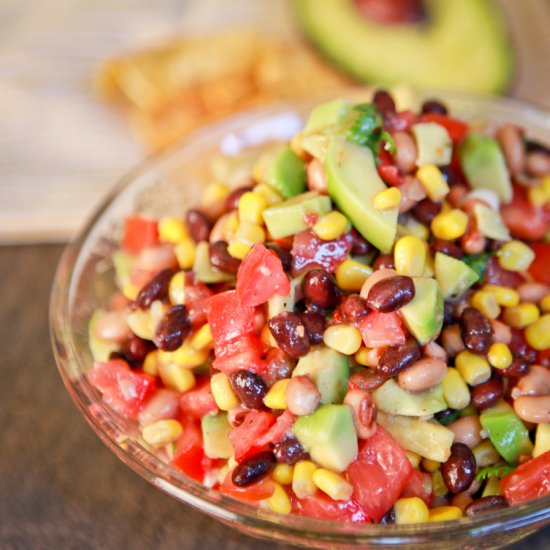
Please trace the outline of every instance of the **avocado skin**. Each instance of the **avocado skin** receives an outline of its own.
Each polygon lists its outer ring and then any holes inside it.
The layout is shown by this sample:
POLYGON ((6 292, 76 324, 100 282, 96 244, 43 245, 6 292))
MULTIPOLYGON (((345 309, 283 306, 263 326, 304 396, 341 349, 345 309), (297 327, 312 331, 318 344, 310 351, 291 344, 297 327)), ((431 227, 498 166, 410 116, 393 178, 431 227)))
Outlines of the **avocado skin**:
POLYGON ((357 10, 353 0, 294 0, 292 4, 299 23, 310 40, 328 59, 359 81, 391 86, 402 82, 426 88, 465 90, 494 93, 504 93, 510 85, 513 72, 513 58, 511 44, 501 15, 490 0, 426 0, 427 22, 408 25, 382 25, 370 21, 357 10))

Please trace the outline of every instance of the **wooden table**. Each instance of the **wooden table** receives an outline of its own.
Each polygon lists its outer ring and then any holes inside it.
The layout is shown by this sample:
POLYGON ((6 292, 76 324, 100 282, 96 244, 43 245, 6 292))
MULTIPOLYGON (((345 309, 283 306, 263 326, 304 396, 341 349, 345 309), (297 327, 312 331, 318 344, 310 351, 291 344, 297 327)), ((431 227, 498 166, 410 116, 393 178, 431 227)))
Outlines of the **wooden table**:
MULTIPOLYGON (((207 550, 213 548, 249 550, 260 548, 270 550, 282 549, 286 546, 258 541, 243 535, 178 502, 147 483, 118 460, 96 437, 72 404, 57 372, 50 346, 47 317, 50 288, 62 246, 0 247, 0 291, 2 310, 0 325, 0 549, 129 549, 136 550, 158 548, 166 549, 207 550)), ((516 545, 512 549, 542 550, 549 547, 550 527, 516 545)))

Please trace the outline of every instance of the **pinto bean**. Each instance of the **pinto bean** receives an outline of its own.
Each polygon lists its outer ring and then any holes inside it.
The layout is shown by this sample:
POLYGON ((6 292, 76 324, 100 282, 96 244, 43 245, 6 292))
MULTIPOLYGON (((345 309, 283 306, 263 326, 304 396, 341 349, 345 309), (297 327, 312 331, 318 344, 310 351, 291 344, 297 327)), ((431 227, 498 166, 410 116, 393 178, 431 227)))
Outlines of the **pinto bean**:
POLYGON ((416 169, 416 162, 418 155, 415 139, 408 133, 399 131, 393 134, 394 141, 397 149, 395 157, 396 163, 401 173, 407 174, 416 169))
POLYGON ((550 286, 539 283, 525 283, 520 285, 517 289, 520 296, 520 301, 523 302, 537 303, 541 301, 547 294, 550 294, 550 286))
POLYGON ((320 193, 327 193, 327 177, 325 173, 324 168, 322 164, 318 159, 314 158, 308 163, 306 171, 307 173, 307 182, 309 190, 317 191, 320 193))
POLYGON ((523 141, 523 130, 518 126, 511 124, 503 124, 497 131, 497 138, 502 149, 506 163, 510 171, 514 175, 520 174, 525 170, 526 158, 525 149, 523 141))
POLYGON ((431 341, 423 347, 422 351, 426 356, 431 358, 440 359, 447 363, 447 355, 443 347, 442 347, 434 341, 431 341))
POLYGON ((321 399, 321 395, 315 383, 307 376, 296 376, 291 379, 286 389, 286 405, 288 410, 295 415, 302 416, 313 413, 319 404, 321 399))
POLYGON ((465 346, 462 337, 459 325, 457 324, 449 325, 442 330, 441 337, 442 344, 444 349, 449 357, 454 357, 460 353, 460 352, 465 350, 465 346))
POLYGON ((99 318, 93 329, 94 336, 100 339, 115 342, 122 342, 131 335, 131 332, 126 321, 127 316, 127 312, 123 310, 117 311, 109 311, 99 318))
POLYGON ((412 393, 421 392, 425 391, 439 384, 444 378, 447 371, 447 366, 444 360, 426 357, 419 360, 406 369, 399 372, 398 379, 398 383, 400 387, 412 393))
POLYGON ((550 394, 550 370, 540 365, 532 365, 528 374, 520 378, 516 386, 513 391, 513 395, 537 395, 550 394))
POLYGON ((526 422, 537 424, 550 422, 550 395, 523 395, 514 400, 514 410, 519 417, 526 422))
POLYGON ((511 327, 500 321, 491 319, 490 322, 493 333, 493 341, 499 343, 510 344, 512 340, 512 334, 511 327))
POLYGON ((526 171, 531 175, 536 177, 540 177, 546 175, 550 173, 550 156, 544 153, 535 151, 528 154, 526 158, 526 171))
POLYGON ((376 424, 377 409, 374 401, 370 394, 361 390, 351 390, 345 395, 344 403, 351 408, 354 424, 359 438, 366 439, 373 435, 377 429, 376 424))
POLYGON ((479 420, 479 417, 476 413, 471 415, 465 416, 446 426, 454 433, 454 442, 462 443, 472 448, 479 444, 482 440, 481 433, 482 427, 479 420))

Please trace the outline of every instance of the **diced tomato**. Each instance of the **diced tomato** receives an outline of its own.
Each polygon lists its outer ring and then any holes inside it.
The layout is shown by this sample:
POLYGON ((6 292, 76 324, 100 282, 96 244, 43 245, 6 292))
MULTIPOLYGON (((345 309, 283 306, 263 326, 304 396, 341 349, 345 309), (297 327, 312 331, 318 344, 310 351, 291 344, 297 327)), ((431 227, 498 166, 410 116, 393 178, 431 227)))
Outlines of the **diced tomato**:
POLYGON ((307 230, 295 235, 293 245, 291 252, 292 258, 292 270, 293 276, 298 275, 304 271, 319 267, 323 268, 330 273, 334 272, 340 263, 344 261, 351 249, 353 244, 353 237, 351 233, 347 233, 335 240, 330 240, 326 241, 319 238, 311 230, 307 230))
POLYGON ((404 181, 404 177, 400 175, 397 167, 393 165, 379 165, 377 168, 378 173, 385 183, 389 185, 398 187, 402 185, 404 181))
POLYGON ((254 308, 244 306, 241 304, 236 292, 233 290, 211 296, 206 302, 206 313, 212 335, 216 345, 232 340, 252 331, 254 327, 254 308))
POLYGON ((460 120, 449 116, 437 113, 427 113, 420 116, 420 122, 434 122, 444 127, 447 131, 454 144, 461 142, 465 138, 469 128, 467 124, 460 120))
POLYGON ((245 368, 261 374, 266 370, 266 362, 262 357, 264 350, 264 345, 258 336, 254 332, 250 332, 232 340, 215 345, 216 358, 213 363, 214 368, 229 375, 234 371, 240 368, 245 368))
POLYGON ((274 414, 262 411, 251 411, 246 414, 243 423, 229 431, 229 439, 231 440, 235 453, 235 459, 239 462, 248 455, 260 450, 264 446, 257 443, 268 431, 275 423, 277 418, 274 414))
POLYGON ((381 313, 374 311, 368 314, 361 322, 359 328, 366 346, 370 348, 392 345, 398 345, 406 343, 406 339, 401 320, 398 314, 394 312, 386 313, 381 313))
POLYGON ((191 325, 194 329, 198 329, 207 321, 206 308, 207 300, 213 295, 213 291, 204 284, 200 282, 185 285, 185 304, 187 308, 191 325))
POLYGON ((124 228, 124 233, 122 241, 122 249, 127 252, 134 254, 139 253, 143 248, 158 245, 158 224, 157 219, 147 218, 137 215, 126 217, 124 228))
POLYGON ((417 497, 423 500, 429 507, 434 499, 434 495, 431 476, 427 473, 414 469, 413 474, 406 486, 404 488, 400 496, 405 498, 412 497, 417 497))
POLYGON ((533 278, 538 282, 548 285, 550 285, 550 244, 542 242, 534 243, 531 246, 535 254, 535 258, 530 266, 528 271, 533 278))
POLYGON ((360 441, 358 457, 348 466, 347 477, 354 488, 353 497, 371 520, 378 522, 388 511, 399 497, 413 475, 413 468, 405 453, 404 449, 379 425, 376 432, 371 438, 360 441))
POLYGON ((550 494, 550 451, 548 451, 522 464, 515 470, 501 480, 501 486, 506 497, 511 505, 519 504, 539 498, 550 494))
POLYGON ((270 443, 276 444, 282 440, 293 425, 296 419, 295 415, 286 410, 279 416, 278 416, 276 421, 264 435, 259 437, 256 443, 261 447, 270 443))
POLYGON ((255 307, 266 302, 274 295, 287 296, 290 291, 290 282, 283 269, 281 261, 275 252, 266 248, 262 243, 257 243, 245 256, 238 270, 237 277, 236 292, 243 306, 255 307))
POLYGON ((548 368, 550 367, 550 349, 545 349, 547 350, 542 350, 537 352, 537 354, 536 363, 545 367, 548 368))
POLYGON ((339 521, 351 523, 370 523, 369 517, 358 503, 353 497, 345 501, 338 500, 334 500, 320 491, 318 491, 313 495, 305 498, 299 499, 293 494, 291 494, 292 511, 298 515, 321 519, 339 521))
POLYGON ((204 416, 211 413, 215 413, 218 411, 218 407, 213 397, 209 379, 205 379, 198 382, 197 386, 193 389, 183 394, 179 399, 179 406, 183 415, 200 419, 204 416))
POLYGON ((198 481, 202 482, 204 477, 204 468, 203 461, 205 457, 203 449, 202 434, 199 421, 183 415, 180 419, 183 429, 183 433, 177 441, 174 458, 172 460, 172 464, 190 477, 198 481))
POLYGON ((550 229, 550 208, 537 206, 530 203, 523 188, 518 185, 514 185, 514 192, 512 202, 505 204, 501 207, 501 214, 513 237, 526 240, 541 240, 550 229))
POLYGON ((233 484, 230 473, 225 480, 217 489, 222 493, 237 499, 248 502, 257 502, 268 498, 272 496, 275 489, 274 481, 268 476, 255 483, 246 487, 239 487, 233 484))
POLYGON ((113 360, 104 362, 95 362, 92 369, 87 374, 88 382, 100 391, 104 402, 118 413, 127 418, 136 418, 145 400, 153 390, 155 386, 155 378, 142 372, 132 371, 126 362, 121 360, 113 360))
POLYGON ((506 270, 501 267, 497 257, 492 255, 487 261, 485 273, 485 282, 490 284, 515 288, 526 281, 520 273, 506 270))

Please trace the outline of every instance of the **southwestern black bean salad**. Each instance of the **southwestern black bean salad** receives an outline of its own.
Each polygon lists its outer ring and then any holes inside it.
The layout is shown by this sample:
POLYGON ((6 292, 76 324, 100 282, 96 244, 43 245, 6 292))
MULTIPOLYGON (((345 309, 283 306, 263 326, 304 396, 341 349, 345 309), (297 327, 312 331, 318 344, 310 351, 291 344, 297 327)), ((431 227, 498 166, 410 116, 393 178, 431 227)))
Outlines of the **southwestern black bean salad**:
POLYGON ((173 465, 195 479, 226 494, 278 512, 361 523, 415 523, 455 519, 527 501, 550 493, 550 243, 550 150, 529 138, 529 130, 510 124, 470 124, 452 116, 439 100, 425 101, 420 112, 398 111, 390 94, 379 89, 369 104, 337 99, 314 108, 302 132, 289 143, 261 154, 248 180, 235 189, 217 181, 206 188, 202 203, 181 218, 152 219, 137 215, 127 217, 121 247, 112 257, 120 291, 112 297, 110 309, 97 311, 90 321, 90 343, 95 362, 86 377, 116 413, 138 421, 143 440, 173 465))

